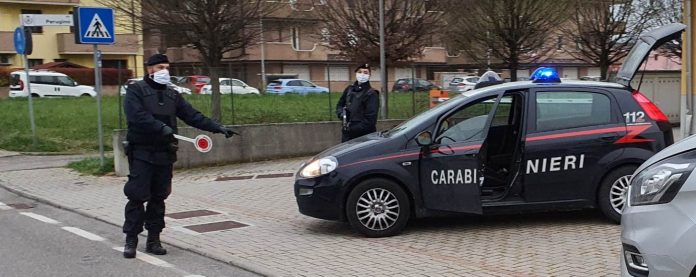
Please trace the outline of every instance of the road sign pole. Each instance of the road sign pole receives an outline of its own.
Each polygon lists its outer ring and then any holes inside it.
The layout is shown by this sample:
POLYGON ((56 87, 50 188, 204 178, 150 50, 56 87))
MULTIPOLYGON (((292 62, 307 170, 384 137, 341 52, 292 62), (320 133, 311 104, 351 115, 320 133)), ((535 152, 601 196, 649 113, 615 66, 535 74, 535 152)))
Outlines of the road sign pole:
POLYGON ((26 85, 28 93, 28 100, 29 116, 32 135, 32 142, 35 150, 37 146, 37 141, 35 121, 34 116, 33 103, 33 99, 31 91, 31 81, 29 76, 29 72, 28 55, 23 55, 24 59, 24 68, 26 76, 26 85))
POLYGON ((98 132, 99 146, 100 160, 100 164, 103 168, 105 162, 104 151, 104 145, 102 125, 101 98, 102 91, 101 68, 101 55, 98 49, 98 44, 93 45, 94 50, 95 74, 95 86, 96 92, 97 110, 98 132))

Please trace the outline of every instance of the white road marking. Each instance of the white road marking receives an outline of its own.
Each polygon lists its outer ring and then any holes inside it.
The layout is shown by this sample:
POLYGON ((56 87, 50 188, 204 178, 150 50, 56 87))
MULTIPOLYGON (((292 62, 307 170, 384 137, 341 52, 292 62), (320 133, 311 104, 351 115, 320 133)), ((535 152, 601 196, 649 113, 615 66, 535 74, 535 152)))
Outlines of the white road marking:
POLYGON ((37 214, 29 212, 21 212, 20 214, 24 215, 37 220, 41 221, 45 223, 53 224, 57 224, 61 223, 53 219, 37 214))
MULTIPOLYGON (((155 257, 139 251, 136 251, 136 258, 142 261, 149 263, 153 265, 163 267, 171 268, 175 267, 171 264, 155 257)), ((124 251, 124 247, 115 247, 112 249, 122 252, 124 251)))
POLYGON ((12 210, 13 208, 9 206, 4 203, 0 202, 0 210, 12 210))
POLYGON ((105 238, 102 237, 87 231, 85 231, 81 229, 73 227, 62 227, 61 229, 90 240, 95 241, 105 241, 105 238))

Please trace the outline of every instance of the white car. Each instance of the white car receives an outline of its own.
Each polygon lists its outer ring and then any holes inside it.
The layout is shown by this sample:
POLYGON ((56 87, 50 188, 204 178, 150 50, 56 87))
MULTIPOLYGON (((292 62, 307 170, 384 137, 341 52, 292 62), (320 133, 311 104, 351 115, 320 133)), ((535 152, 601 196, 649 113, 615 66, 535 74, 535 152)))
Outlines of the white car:
MULTIPOLYGON (((70 96, 74 97, 87 96, 96 97, 96 92, 93 87, 81 85, 65 74, 51 71, 42 71, 32 70, 29 74, 31 85, 30 84, 32 97, 55 97, 70 96)), ((25 71, 15 71, 10 74, 10 88, 9 97, 28 97, 29 93, 27 86, 27 77, 25 71)))
MULTIPOLYGON (((228 94, 232 93, 237 94, 260 94, 260 91, 256 88, 249 86, 241 80, 228 78, 220 78, 220 86, 221 94, 228 94)), ((212 94, 212 88, 210 84, 202 87, 201 94, 212 94)))
MULTIPOLYGON (((167 85, 172 88, 181 94, 185 94, 190 95, 193 93, 190 89, 183 87, 171 83, 167 85)), ((128 85, 132 84, 138 81, 142 80, 142 78, 139 78, 135 79, 131 79, 127 80, 125 84, 121 86, 120 93, 122 96, 126 94, 127 89, 128 85)))
POLYGON ((456 77, 452 79, 448 86, 448 90, 452 92, 465 92, 471 90, 473 90, 476 84, 479 80, 479 77, 475 76, 463 76, 461 77, 456 77))

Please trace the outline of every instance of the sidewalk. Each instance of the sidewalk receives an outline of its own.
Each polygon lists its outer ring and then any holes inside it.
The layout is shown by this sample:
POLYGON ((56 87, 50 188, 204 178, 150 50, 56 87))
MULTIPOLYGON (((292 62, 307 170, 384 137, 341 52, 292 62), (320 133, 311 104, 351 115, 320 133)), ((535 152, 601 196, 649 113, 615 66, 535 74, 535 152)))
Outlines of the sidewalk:
MULTIPOLYGON (((618 276, 620 249, 620 227, 606 222, 600 215, 591 212, 479 218, 421 220, 410 224, 405 233, 394 238, 367 239, 352 232, 347 224, 310 218, 298 213, 294 198, 292 174, 304 159, 285 160, 180 171, 175 173, 173 192, 167 202, 167 228, 162 235, 165 242, 262 274, 274 276, 547 276, 618 276), (249 226, 208 232, 216 227, 237 227, 242 223, 249 226)), ((0 185, 16 192, 120 226, 123 221, 123 208, 126 201, 122 191, 126 178, 81 176, 67 169, 53 168, 27 171, 0 172, 0 185)))

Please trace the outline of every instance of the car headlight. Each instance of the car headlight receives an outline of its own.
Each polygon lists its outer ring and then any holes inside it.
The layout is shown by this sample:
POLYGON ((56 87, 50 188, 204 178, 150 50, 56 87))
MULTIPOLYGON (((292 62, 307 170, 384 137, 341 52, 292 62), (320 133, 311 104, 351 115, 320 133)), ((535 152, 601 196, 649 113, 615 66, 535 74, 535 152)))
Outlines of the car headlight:
POLYGON ((629 206, 650 205, 668 203, 672 201, 687 179, 695 167, 696 151, 689 151, 669 158, 649 166, 633 177, 629 191, 629 206))
POLYGON ((321 158, 310 162, 302 167, 298 175, 299 177, 304 178, 313 178, 321 176, 329 173, 335 170, 338 166, 338 162, 336 158, 332 156, 321 158))

